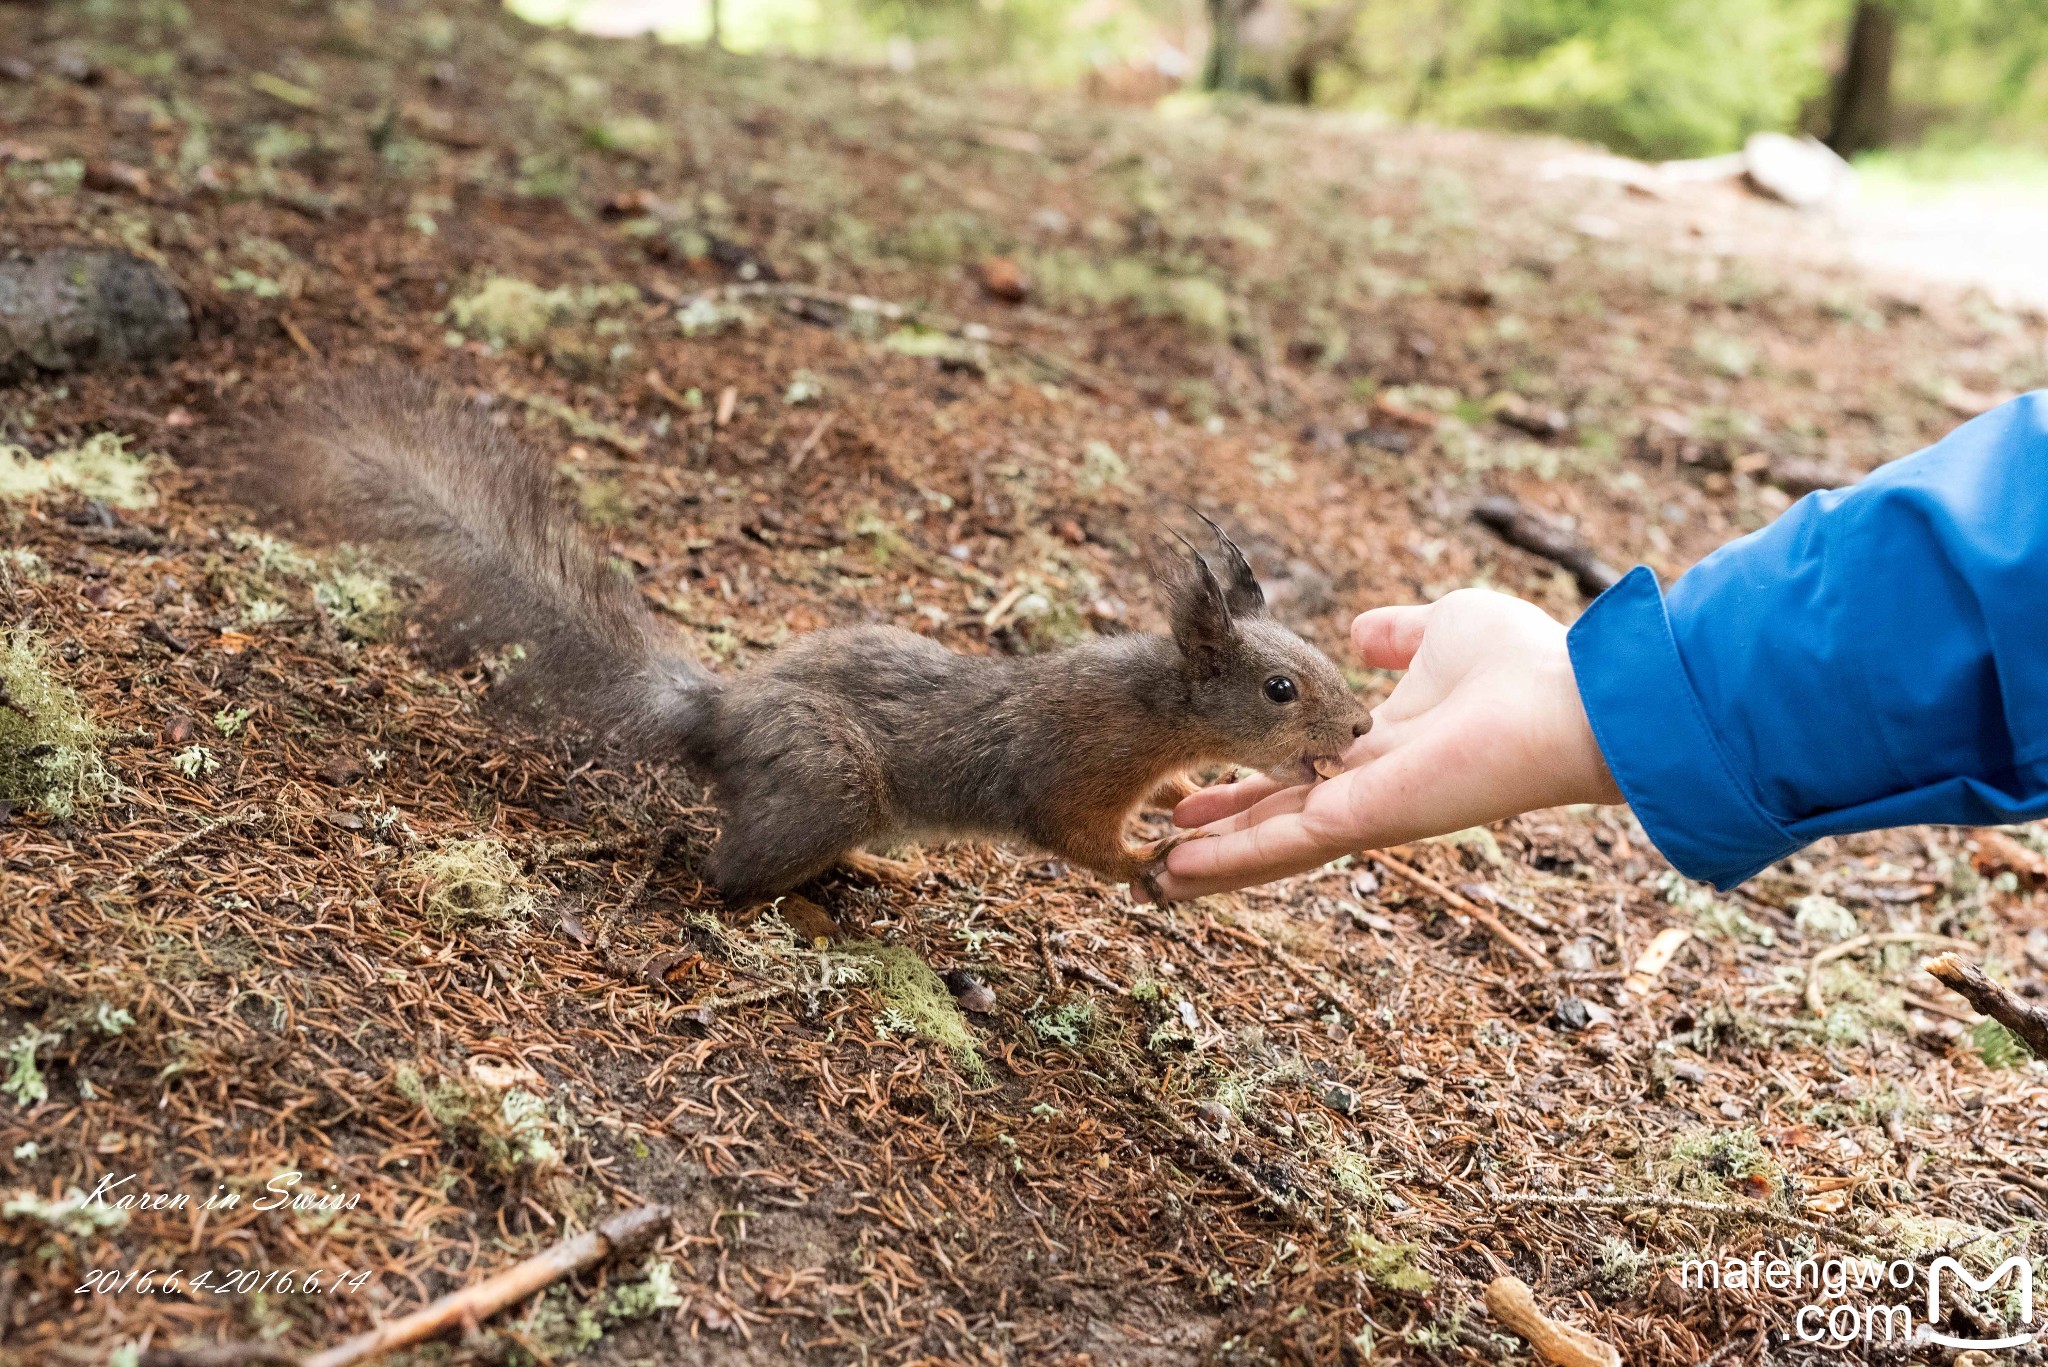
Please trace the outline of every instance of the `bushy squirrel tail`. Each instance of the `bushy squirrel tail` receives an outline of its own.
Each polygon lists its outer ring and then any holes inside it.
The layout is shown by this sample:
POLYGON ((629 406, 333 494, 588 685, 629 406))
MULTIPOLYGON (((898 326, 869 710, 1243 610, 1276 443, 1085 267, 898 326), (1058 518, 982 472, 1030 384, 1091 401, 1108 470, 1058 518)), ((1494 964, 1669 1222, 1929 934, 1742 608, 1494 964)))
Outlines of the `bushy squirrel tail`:
POLYGON ((322 383, 277 422, 248 459, 277 500, 323 538, 381 544, 427 583, 429 616, 446 644, 485 650, 520 644, 527 656, 512 672, 513 691, 540 711, 577 722, 650 758, 676 757, 702 725, 719 682, 690 657, 678 635, 659 624, 627 576, 602 560, 555 493, 553 471, 544 456, 497 426, 488 412, 416 376, 381 370, 322 383))

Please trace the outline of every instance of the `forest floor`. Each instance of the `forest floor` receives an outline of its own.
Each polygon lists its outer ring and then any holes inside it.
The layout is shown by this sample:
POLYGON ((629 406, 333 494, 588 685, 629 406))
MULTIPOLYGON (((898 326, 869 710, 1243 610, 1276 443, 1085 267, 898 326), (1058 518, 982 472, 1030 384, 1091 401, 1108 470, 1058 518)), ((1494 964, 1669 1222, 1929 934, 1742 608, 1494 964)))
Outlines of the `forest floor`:
POLYGON ((1821 843, 1724 896, 1677 878, 1623 810, 1550 811, 1163 913, 1027 849, 968 843, 914 852, 907 883, 838 875, 807 891, 850 935, 820 948, 773 911, 729 915, 695 874, 713 825, 683 779, 535 732, 489 699, 504 663, 430 660, 398 610, 414 589, 359 551, 296 545, 211 472, 245 415, 330 368, 394 362, 463 389, 552 454, 595 532, 719 669, 830 622, 893 621, 966 651, 1026 651, 1156 621, 1141 543, 1184 502, 1236 528, 1282 613, 1336 655, 1353 611, 1490 583, 1571 617, 1585 601, 1570 576, 1471 521, 1475 498, 1509 493, 1622 564, 1673 574, 1812 488, 1911 452, 2006 394, 2048 383, 2042 316, 1765 250, 1804 221, 1728 186, 1656 200, 1536 173, 1560 145, 1247 107, 1167 116, 1009 90, 550 34, 458 0, 282 5, 95 0, 0 9, 0 251, 103 242, 160 262, 193 302, 198 341, 159 370, 36 378, 0 400, 0 665, 13 697, 79 723, 15 766, 49 781, 0 815, 0 1359, 176 1363, 179 1350, 244 1339, 290 1352, 339 1341, 642 1201, 672 1203, 675 1225, 651 1250, 571 1280, 413 1361, 1123 1363, 1527 1360, 1477 1296, 1503 1270, 1638 1364, 1840 1359, 1787 1336, 1807 1291, 1684 1286, 1679 1263, 1718 1254, 2042 1255, 2048 1188, 2048 1075, 1917 967, 1947 940, 2037 996, 2048 964, 2042 832, 1914 830, 1821 843), (274 1208, 290 1173, 334 1208, 274 1208), (1484 926, 1488 908, 1538 954, 1522 957, 1484 926))

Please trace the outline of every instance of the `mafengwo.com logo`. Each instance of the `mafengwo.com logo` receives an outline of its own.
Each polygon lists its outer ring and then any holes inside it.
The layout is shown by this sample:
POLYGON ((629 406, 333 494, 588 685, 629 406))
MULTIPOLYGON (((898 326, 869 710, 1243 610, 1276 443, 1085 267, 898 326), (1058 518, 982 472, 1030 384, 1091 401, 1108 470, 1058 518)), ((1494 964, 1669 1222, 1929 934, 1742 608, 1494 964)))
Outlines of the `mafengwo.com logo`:
POLYGON ((1982 1351, 2012 1350, 2048 1338, 2048 1322, 2035 1318, 2033 1266, 2025 1256, 2013 1256, 1980 1277, 1952 1256, 1937 1256, 1924 1266, 1908 1259, 1835 1258, 1794 1260, 1756 1255, 1750 1259, 1686 1260, 1679 1268, 1681 1286, 1689 1290, 1757 1290, 1812 1293, 1793 1315, 1793 1336, 1801 1342, 1830 1350, 1878 1344, 1929 1344, 1982 1351))

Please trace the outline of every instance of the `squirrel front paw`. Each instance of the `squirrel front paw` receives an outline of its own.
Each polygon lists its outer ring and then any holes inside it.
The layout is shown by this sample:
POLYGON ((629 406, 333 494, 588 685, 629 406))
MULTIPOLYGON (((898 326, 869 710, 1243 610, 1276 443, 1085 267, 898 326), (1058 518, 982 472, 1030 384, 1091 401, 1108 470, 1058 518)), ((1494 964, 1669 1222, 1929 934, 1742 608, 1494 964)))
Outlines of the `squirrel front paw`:
POLYGON ((1166 857, 1173 849, 1186 842, 1206 837, 1209 833, 1201 830, 1189 830, 1158 840, 1133 851, 1134 856, 1146 861, 1134 877, 1134 882, 1146 892, 1149 901, 1156 905, 1165 905, 1168 900, 1158 879, 1166 872, 1166 857))

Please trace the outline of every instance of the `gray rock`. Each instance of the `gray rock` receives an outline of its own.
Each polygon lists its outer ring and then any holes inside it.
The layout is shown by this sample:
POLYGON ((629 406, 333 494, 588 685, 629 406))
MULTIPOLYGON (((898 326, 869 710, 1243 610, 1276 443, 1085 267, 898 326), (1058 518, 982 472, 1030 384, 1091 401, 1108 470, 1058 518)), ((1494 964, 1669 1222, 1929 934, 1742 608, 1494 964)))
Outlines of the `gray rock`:
POLYGON ((189 307, 174 282, 155 265, 126 252, 64 248, 0 261, 0 383, 19 381, 35 370, 60 371, 144 364, 173 357, 192 341, 192 320, 189 307))

